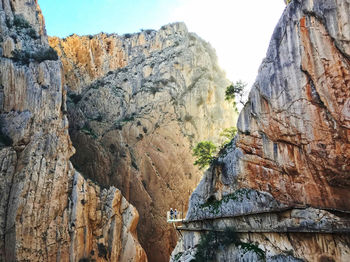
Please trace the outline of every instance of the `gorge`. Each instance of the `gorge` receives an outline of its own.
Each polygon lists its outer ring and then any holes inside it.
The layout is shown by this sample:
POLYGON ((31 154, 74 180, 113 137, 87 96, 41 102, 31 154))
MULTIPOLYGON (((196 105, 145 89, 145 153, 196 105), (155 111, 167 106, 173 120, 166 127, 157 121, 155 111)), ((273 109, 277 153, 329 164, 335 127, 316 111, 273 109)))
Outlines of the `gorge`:
POLYGON ((290 0, 271 38, 270 45, 246 104, 238 116, 234 106, 225 99, 225 89, 230 83, 219 66, 214 48, 194 33, 189 32, 185 24, 180 22, 165 25, 158 30, 143 30, 138 33, 121 35, 104 33, 82 36, 74 34, 65 38, 47 37, 43 15, 36 0, 1 0, 0 8, 0 261, 160 261, 240 261, 285 261, 350 262, 350 0, 290 0), (205 172, 193 164, 192 149, 198 142, 208 140, 220 145, 225 140, 219 135, 222 130, 235 126, 237 121, 238 132, 234 139, 223 147, 205 172), (187 212, 186 218, 176 230, 166 220, 166 212, 170 207, 187 212))
POLYGON ((215 53, 211 46, 193 33, 189 33, 183 22, 163 26, 159 31, 145 30, 139 33, 120 36, 115 34, 100 34, 93 36, 71 36, 65 39, 49 38, 50 45, 56 50, 62 60, 65 79, 68 86, 67 108, 71 138, 76 151, 72 159, 74 166, 86 176, 104 186, 116 186, 122 193, 137 209, 140 214, 138 233, 142 245, 145 249, 150 261, 168 261, 171 252, 175 246, 177 238, 173 226, 166 223, 166 212, 170 207, 187 210, 187 201, 190 194, 198 183, 201 174, 193 162, 191 147, 200 140, 220 141, 220 130, 230 127, 237 116, 234 107, 224 99, 225 89, 229 82, 218 65, 215 53))

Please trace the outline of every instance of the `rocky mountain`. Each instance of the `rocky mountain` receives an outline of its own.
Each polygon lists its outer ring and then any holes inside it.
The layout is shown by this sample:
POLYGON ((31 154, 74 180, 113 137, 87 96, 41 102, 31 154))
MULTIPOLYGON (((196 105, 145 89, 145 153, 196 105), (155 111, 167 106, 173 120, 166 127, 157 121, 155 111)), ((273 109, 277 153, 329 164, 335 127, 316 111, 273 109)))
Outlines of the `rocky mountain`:
POLYGON ((64 88, 62 65, 55 51, 49 47, 42 15, 36 0, 27 1, 3 0, 0 4, 0 173, 0 261, 147 261, 146 254, 138 242, 136 231, 138 216, 136 209, 122 196, 121 191, 113 187, 103 189, 84 177, 74 169, 69 159, 74 153, 68 130, 68 121, 66 113, 66 92, 64 88))
POLYGON ((53 37, 49 39, 50 44, 57 52, 62 60, 65 79, 68 86, 68 94, 67 107, 71 138, 76 151, 72 159, 74 166, 86 176, 104 186, 116 186, 128 200, 136 207, 140 214, 140 222, 137 230, 142 245, 145 249, 150 261, 168 261, 170 253, 176 245, 177 237, 173 226, 166 223, 166 213, 171 207, 186 211, 188 198, 200 179, 200 173, 197 167, 193 166, 192 146, 200 140, 210 140, 220 144, 220 131, 233 125, 237 116, 232 105, 224 100, 225 87, 229 84, 223 71, 219 68, 215 52, 211 46, 193 33, 189 33, 183 22, 163 26, 159 31, 147 30, 134 34, 119 35, 102 33, 94 36, 81 36, 73 35, 64 39, 53 37))
POLYGON ((198 251, 219 261, 350 261, 350 66, 350 2, 346 0, 293 0, 286 8, 274 32, 266 57, 260 67, 258 77, 250 92, 249 99, 239 116, 237 126, 239 131, 236 137, 226 149, 222 150, 217 160, 205 173, 199 185, 191 196, 189 209, 186 220, 182 227, 182 237, 173 253, 171 261, 190 261, 198 251), (208 250, 218 246, 214 255, 203 250, 203 246, 208 250), (234 227, 239 237, 232 233, 234 227))

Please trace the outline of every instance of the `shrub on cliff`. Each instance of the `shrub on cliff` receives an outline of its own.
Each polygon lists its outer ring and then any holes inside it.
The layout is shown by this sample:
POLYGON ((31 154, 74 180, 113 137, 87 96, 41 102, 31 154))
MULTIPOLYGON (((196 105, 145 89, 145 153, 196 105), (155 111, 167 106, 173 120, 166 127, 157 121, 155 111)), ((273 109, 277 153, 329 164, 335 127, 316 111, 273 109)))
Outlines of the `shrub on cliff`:
POLYGON ((227 87, 225 93, 225 100, 234 102, 233 103, 235 107, 236 105, 235 98, 237 97, 239 102, 243 105, 245 104, 245 102, 243 98, 244 94, 244 88, 248 85, 240 80, 236 82, 227 87))
POLYGON ((39 62, 40 63, 47 60, 51 60, 55 61, 58 60, 58 56, 55 50, 51 47, 47 48, 42 48, 36 51, 32 52, 25 50, 17 50, 17 49, 12 52, 13 57, 12 59, 16 62, 20 63, 21 64, 28 64, 33 61, 39 62))
POLYGON ((223 130, 220 134, 220 136, 227 138, 227 140, 223 142, 223 144, 219 147, 221 148, 225 148, 225 146, 226 146, 230 143, 231 143, 232 140, 235 136, 237 132, 237 129, 234 125, 233 127, 227 128, 223 130))
POLYGON ((235 246, 240 248, 244 253, 251 252, 255 253, 258 257, 258 261, 265 261, 266 256, 264 251, 257 246, 256 244, 252 243, 245 243, 241 241, 234 227, 228 227, 222 231, 211 231, 201 236, 201 238, 197 246, 196 254, 195 255, 195 259, 191 262, 206 262, 215 261, 216 255, 219 249, 225 249, 231 245, 235 245, 235 246))
POLYGON ((216 147, 212 142, 208 141, 202 141, 197 144, 193 150, 193 156, 197 157, 196 158, 196 162, 195 160, 194 165, 198 165, 200 169, 202 169, 209 165, 213 160, 214 159, 214 155, 216 151, 216 147))
POLYGON ((39 63, 46 60, 51 60, 55 61, 58 60, 58 56, 56 51, 51 47, 48 47, 50 48, 40 50, 34 53, 32 57, 35 61, 39 62, 39 63))
POLYGON ((214 261, 217 252, 220 247, 227 247, 232 244, 238 245, 240 242, 237 234, 234 228, 227 228, 223 231, 211 231, 202 236, 197 247, 195 258, 195 262, 203 262, 214 261))
POLYGON ((13 24, 13 25, 19 29, 24 29, 31 28, 31 26, 29 22, 21 15, 14 15, 13 24))
POLYGON ((13 20, 7 19, 6 22, 7 27, 10 28, 14 27, 15 28, 17 33, 21 33, 21 32, 30 36, 31 38, 36 39, 38 38, 38 36, 36 32, 32 26, 23 16, 24 15, 14 15, 14 16, 13 20))

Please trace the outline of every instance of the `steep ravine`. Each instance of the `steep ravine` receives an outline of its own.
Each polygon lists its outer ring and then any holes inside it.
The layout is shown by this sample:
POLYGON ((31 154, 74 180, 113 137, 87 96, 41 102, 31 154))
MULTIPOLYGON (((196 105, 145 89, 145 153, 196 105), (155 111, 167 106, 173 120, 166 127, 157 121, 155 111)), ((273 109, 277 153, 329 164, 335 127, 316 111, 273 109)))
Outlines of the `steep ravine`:
POLYGON ((106 186, 113 185, 120 189, 125 197, 136 207, 140 214, 140 221, 137 229, 141 244, 145 249, 150 261, 168 261, 171 252, 176 244, 177 238, 174 228, 166 222, 166 212, 170 207, 187 210, 187 200, 200 179, 200 171, 193 165, 192 146, 200 140, 210 140, 219 144, 221 130, 232 126, 237 116, 232 105, 224 100, 225 87, 229 84, 223 71, 219 68, 215 52, 211 46, 193 33, 189 33, 184 23, 175 23, 164 26, 159 30, 145 30, 139 33, 120 36, 115 34, 100 34, 93 36, 81 36, 73 35, 64 39, 49 38, 50 45, 56 49, 62 61, 68 92, 67 108, 70 125, 70 135, 77 153, 71 158, 75 167, 94 181, 106 186))
POLYGON ((205 232, 224 232, 234 227, 245 244, 227 245, 216 253, 216 261, 321 261, 350 261, 350 76, 350 3, 346 0, 293 0, 286 8, 273 34, 266 57, 260 67, 258 77, 250 92, 248 101, 239 116, 237 136, 204 175, 199 185, 191 196, 187 217, 182 229, 183 236, 179 241, 170 261, 177 261, 181 258, 188 262, 195 254, 199 240, 203 238, 205 232))
POLYGON ((68 132, 68 120, 66 114, 66 94, 61 63, 53 50, 49 47, 42 15, 36 1, 1 0, 0 5, 0 261, 147 261, 146 254, 138 242, 136 231, 138 216, 136 209, 126 201, 119 190, 114 187, 102 188, 85 178, 75 170, 69 160, 74 151, 68 132))

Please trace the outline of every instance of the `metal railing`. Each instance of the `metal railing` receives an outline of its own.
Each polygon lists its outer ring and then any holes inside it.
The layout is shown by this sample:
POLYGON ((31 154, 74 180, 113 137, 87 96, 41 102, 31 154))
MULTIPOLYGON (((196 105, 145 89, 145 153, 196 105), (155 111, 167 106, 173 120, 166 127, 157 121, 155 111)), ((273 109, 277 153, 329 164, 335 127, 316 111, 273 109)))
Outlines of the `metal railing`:
POLYGON ((175 222, 179 222, 183 221, 184 217, 183 218, 183 213, 181 212, 177 212, 176 216, 174 213, 171 217, 170 212, 171 211, 167 211, 167 222, 170 223, 175 222))

